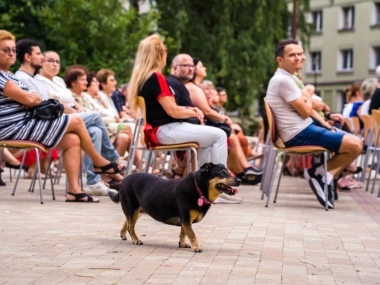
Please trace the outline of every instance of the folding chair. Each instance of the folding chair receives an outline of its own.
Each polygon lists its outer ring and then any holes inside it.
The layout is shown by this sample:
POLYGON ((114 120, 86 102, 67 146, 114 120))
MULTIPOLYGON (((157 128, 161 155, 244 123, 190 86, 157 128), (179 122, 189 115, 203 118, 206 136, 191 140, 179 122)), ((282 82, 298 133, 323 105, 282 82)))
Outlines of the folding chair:
MULTIPOLYGON (((39 143, 28 141, 5 140, 0 141, 0 146, 3 147, 23 149, 31 149, 35 150, 36 156, 36 162, 37 166, 34 173, 29 189, 30 193, 34 191, 35 181, 38 177, 39 182, 40 198, 40 203, 42 204, 44 203, 43 199, 42 188, 41 174, 40 159, 39 151, 49 152, 49 150, 39 143)), ((12 196, 14 196, 16 191, 19 179, 21 172, 21 167, 20 168, 16 180, 12 193, 12 196)), ((52 199, 55 200, 55 196, 53 184, 51 179, 52 195, 52 199)), ((24 154, 21 162, 21 166, 25 160, 25 154, 24 154)), ((2 153, 1 151, 0 156, 1 160, 2 153)))
MULTIPOLYGON (((265 188, 263 188, 263 194, 267 193, 267 199, 265 207, 268 207, 269 201, 271 194, 274 179, 277 172, 279 162, 281 157, 285 158, 286 155, 291 154, 314 155, 323 153, 324 157, 324 161, 325 177, 327 174, 327 168, 328 150, 322 147, 316 146, 299 146, 286 148, 280 140, 277 134, 274 115, 272 111, 265 98, 264 99, 266 113, 268 118, 270 137, 270 142, 273 148, 269 151, 269 155, 264 172, 268 172, 265 176, 265 183, 264 181, 265 188)), ((279 177, 275 194, 274 203, 276 203, 277 196, 282 175, 285 163, 283 163, 281 171, 279 177)), ((324 193, 326 198, 325 207, 326 211, 328 211, 328 188, 326 183, 324 186, 324 193)))
MULTIPOLYGON (((369 132, 369 137, 368 141, 367 150, 364 159, 363 168, 367 168, 371 153, 372 153, 372 159, 370 165, 370 170, 368 176, 365 190, 368 191, 369 189, 369 185, 371 181, 371 171, 376 163, 376 168, 375 177, 373 178, 371 190, 371 194, 375 193, 374 192, 374 187, 377 179, 376 178, 378 172, 380 168, 380 110, 372 110, 372 113, 374 124, 372 131, 369 132), (375 161, 375 156, 377 156, 377 161, 375 161)), ((366 171, 363 170, 360 181, 364 182, 365 178, 366 171)), ((377 196, 380 197, 380 188, 377 196)))
POLYGON ((172 152, 173 155, 175 151, 186 151, 187 157, 187 166, 190 173, 191 170, 195 171, 199 169, 198 162, 198 157, 197 150, 199 147, 197 143, 169 144, 171 145, 161 145, 154 147, 148 147, 145 145, 144 134, 143 132, 145 127, 146 119, 145 121, 146 115, 145 101, 143 97, 139 96, 137 98, 137 105, 140 111, 140 118, 137 119, 130 148, 129 153, 125 175, 129 175, 131 173, 132 167, 137 150, 149 151, 149 156, 146 162, 145 172, 148 172, 149 165, 154 153, 160 152, 172 152), (191 164, 191 157, 195 158, 194 159, 194 169, 192 169, 191 164), (139 141, 141 142, 142 146, 138 145, 139 141))

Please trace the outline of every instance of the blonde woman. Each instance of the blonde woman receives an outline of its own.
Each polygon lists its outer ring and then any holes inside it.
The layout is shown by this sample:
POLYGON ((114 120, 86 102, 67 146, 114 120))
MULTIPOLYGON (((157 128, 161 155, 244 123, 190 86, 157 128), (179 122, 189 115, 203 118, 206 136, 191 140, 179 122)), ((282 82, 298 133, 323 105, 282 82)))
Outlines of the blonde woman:
POLYGON ((182 122, 182 120, 187 118, 196 117, 203 122, 205 114, 196 107, 178 106, 175 100, 175 95, 173 91, 169 86, 164 76, 161 72, 166 64, 167 55, 167 51, 161 39, 158 35, 152 35, 141 41, 137 52, 132 75, 128 88, 128 100, 132 111, 136 111, 137 107, 137 96, 142 96, 145 100, 146 107, 147 123, 151 125, 155 132, 156 138, 159 144, 172 144, 192 142, 196 142, 200 148, 200 165, 206 162, 220 163, 226 165, 227 159, 227 138, 225 132, 217 128, 202 125, 198 125, 182 122))

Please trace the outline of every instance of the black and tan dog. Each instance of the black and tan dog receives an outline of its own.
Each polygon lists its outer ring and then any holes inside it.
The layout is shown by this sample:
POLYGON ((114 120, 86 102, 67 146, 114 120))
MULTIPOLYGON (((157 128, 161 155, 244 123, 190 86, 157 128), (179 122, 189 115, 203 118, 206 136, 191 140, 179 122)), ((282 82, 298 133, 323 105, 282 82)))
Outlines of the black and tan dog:
POLYGON ((138 173, 127 176, 122 182, 119 192, 115 191, 109 191, 110 198, 116 203, 121 202, 126 219, 120 233, 121 239, 127 240, 126 231, 128 230, 134 244, 140 245, 144 244, 137 236, 135 232, 135 226, 138 218, 142 211, 158 221, 171 225, 181 226, 179 241, 179 247, 184 248, 191 248, 185 241, 186 236, 189 238, 193 252, 202 252, 192 227, 193 223, 200 222, 206 214, 213 202, 218 197, 220 193, 225 193, 229 195, 233 195, 238 191, 230 186, 240 186, 240 179, 231 176, 225 166, 221 164, 206 163, 198 171, 191 173, 180 179, 172 180, 167 180, 145 173, 138 173))

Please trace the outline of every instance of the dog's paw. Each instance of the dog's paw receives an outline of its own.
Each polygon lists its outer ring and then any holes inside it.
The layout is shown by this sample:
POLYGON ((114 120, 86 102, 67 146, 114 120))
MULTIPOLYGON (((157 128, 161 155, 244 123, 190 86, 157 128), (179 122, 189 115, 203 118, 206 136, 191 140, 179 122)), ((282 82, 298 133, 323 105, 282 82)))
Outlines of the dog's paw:
POLYGON ((191 249, 193 250, 193 252, 199 253, 203 252, 203 249, 199 247, 200 248, 195 248, 191 249))
POLYGON ((137 240, 132 242, 134 243, 132 244, 139 245, 143 245, 143 242, 141 240, 137 240))
POLYGON ((183 243, 179 242, 179 247, 182 248, 189 248, 192 246, 186 243, 183 243))
POLYGON ((125 235, 120 235, 121 239, 123 240, 127 240, 127 236, 125 235))

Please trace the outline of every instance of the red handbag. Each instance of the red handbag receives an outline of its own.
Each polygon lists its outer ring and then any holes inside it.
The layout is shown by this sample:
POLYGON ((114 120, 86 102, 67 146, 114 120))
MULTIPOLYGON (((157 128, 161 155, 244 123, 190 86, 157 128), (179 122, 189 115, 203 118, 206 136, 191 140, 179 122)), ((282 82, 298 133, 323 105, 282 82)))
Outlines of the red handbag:
POLYGON ((158 146, 159 144, 156 138, 155 134, 157 129, 152 127, 153 126, 147 123, 145 124, 144 133, 144 140, 147 147, 150 148, 158 146))

